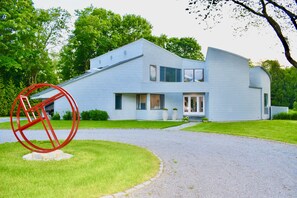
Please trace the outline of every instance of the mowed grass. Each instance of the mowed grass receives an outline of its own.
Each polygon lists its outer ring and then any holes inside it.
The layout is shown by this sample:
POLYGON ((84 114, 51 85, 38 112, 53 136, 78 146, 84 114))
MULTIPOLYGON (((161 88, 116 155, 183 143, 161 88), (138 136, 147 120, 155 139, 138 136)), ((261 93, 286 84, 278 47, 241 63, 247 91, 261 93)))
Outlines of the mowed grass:
POLYGON ((190 127, 183 129, 187 131, 202 132, 215 133, 233 135, 240 136, 244 136, 272 140, 284 142, 286 143, 297 144, 297 121, 277 120, 267 120, 263 121, 255 121, 233 122, 214 122, 202 123, 195 126, 190 127))
MULTIPOLYGON (((0 144, 0 197, 14 197, 57 198, 74 197, 78 198, 93 197, 97 197, 122 191, 132 187, 149 179, 155 176, 159 170, 159 161, 157 157, 145 149, 131 145, 101 141, 72 141, 68 146, 63 149, 64 152, 75 155, 71 159, 59 161, 26 161, 21 157, 29 152, 18 143, 8 143, 0 144)), ((43 142, 43 144, 48 144, 48 142, 43 142)))
MULTIPOLYGON (((110 121, 91 121, 81 120, 79 124, 79 128, 82 129, 86 129, 107 128, 113 128, 130 129, 134 128, 141 129, 162 129, 170 127, 178 126, 184 123, 185 122, 179 121, 144 121, 132 120, 110 121)), ((54 129, 70 129, 72 124, 72 121, 59 120, 52 120, 50 121, 54 129)), ((0 123, 0 129, 11 129, 10 122, 2 122, 4 123, 0 123)), ((29 128, 31 129, 43 129, 43 127, 41 123, 38 124, 31 127, 29 128)), ((28 121, 21 121, 21 125, 23 125, 28 121)))

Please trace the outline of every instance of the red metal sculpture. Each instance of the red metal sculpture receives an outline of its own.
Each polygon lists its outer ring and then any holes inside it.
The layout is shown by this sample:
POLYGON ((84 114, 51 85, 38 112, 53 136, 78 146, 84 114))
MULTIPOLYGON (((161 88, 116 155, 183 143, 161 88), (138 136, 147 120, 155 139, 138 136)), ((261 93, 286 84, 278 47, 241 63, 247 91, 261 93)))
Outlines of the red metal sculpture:
POLYGON ((10 114, 10 120, 12 129, 15 136, 20 143, 26 148, 32 151, 40 153, 46 153, 54 151, 60 149, 68 144, 74 137, 78 129, 79 122, 80 118, 79 111, 75 101, 70 94, 61 87, 50 84, 34 84, 22 90, 20 94, 16 97, 13 103, 10 114), (69 103, 72 114, 72 125, 68 135, 65 140, 65 137, 59 138, 59 135, 55 132, 48 115, 45 107, 60 99, 66 99, 69 103), (49 140, 49 144, 40 144, 36 141, 29 140, 27 137, 31 131, 26 130, 39 123, 41 123, 47 136, 49 140), (52 91, 56 94, 51 97, 38 102, 35 106, 31 106, 30 99, 30 94, 37 94, 39 90, 43 90, 46 88, 56 89, 52 91), (25 120, 21 122, 21 116, 25 116, 25 120))

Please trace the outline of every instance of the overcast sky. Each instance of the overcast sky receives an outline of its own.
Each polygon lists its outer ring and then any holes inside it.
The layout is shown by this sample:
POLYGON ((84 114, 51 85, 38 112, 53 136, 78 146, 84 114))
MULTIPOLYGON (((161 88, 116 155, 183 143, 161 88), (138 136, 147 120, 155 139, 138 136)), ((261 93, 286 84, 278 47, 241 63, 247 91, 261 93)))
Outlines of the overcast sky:
POLYGON ((80 10, 90 6, 99 7, 109 10, 121 15, 130 14, 134 14, 139 15, 148 20, 153 25, 153 35, 158 36, 163 33, 171 37, 194 37, 202 47, 202 51, 205 55, 208 46, 218 48, 238 54, 251 59, 255 62, 270 59, 278 59, 282 65, 290 65, 286 60, 283 54, 283 50, 272 30, 262 30, 260 31, 254 28, 240 36, 234 36, 234 32, 231 26, 232 21, 227 20, 210 30, 205 30, 203 26, 199 25, 194 15, 189 15, 185 10, 188 0, 52 0, 48 1, 44 0, 33 0, 35 7, 40 8, 47 9, 51 7, 60 7, 69 11, 74 17, 74 10, 80 10))

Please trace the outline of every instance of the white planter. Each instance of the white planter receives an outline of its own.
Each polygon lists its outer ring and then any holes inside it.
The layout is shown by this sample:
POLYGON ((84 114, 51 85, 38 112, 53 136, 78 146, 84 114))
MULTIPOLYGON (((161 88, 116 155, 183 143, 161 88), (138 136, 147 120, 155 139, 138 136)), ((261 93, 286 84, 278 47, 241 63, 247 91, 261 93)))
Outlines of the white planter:
POLYGON ((177 120, 178 115, 177 110, 173 110, 172 119, 173 120, 177 120))
POLYGON ((162 115, 163 120, 166 121, 168 118, 168 111, 167 110, 163 110, 162 115))

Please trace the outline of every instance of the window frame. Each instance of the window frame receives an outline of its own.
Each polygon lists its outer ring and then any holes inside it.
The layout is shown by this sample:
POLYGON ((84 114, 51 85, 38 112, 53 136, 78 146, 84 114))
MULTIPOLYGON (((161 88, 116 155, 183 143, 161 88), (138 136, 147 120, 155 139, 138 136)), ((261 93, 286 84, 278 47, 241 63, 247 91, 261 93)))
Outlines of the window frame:
POLYGON ((120 94, 116 93, 115 96, 115 110, 122 110, 122 94, 120 94))
POLYGON ((147 110, 147 94, 136 94, 136 110, 147 110), (145 103, 141 103, 142 99, 142 97, 145 97, 145 103), (144 109, 142 105, 144 104, 144 109))
POLYGON ((157 66, 155 65, 150 65, 149 69, 150 81, 155 82, 157 81, 157 76, 158 72, 157 71, 157 66), (155 73, 153 77, 152 72, 154 69, 155 73), (153 70, 152 69, 153 67, 153 70))
POLYGON ((182 74, 181 69, 177 68, 171 67, 160 66, 160 82, 181 82, 182 78, 182 74), (170 76, 170 72, 172 72, 172 74, 174 70, 174 78, 173 81, 167 81, 173 76, 170 76))
POLYGON ((196 69, 184 69, 184 74, 183 78, 184 76, 183 82, 204 82, 204 69, 202 68, 198 68, 196 69), (186 71, 191 71, 192 75, 191 78, 192 76, 192 80, 190 81, 186 81, 185 75, 186 77, 186 71), (202 73, 202 77, 200 79, 196 80, 197 73, 195 73, 199 71, 203 72, 202 73))
POLYGON ((165 95, 163 94, 150 94, 150 110, 162 110, 165 106, 165 95), (159 96, 159 108, 153 108, 152 102, 152 98, 154 98, 151 96, 159 96))

